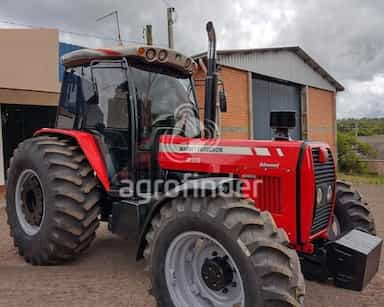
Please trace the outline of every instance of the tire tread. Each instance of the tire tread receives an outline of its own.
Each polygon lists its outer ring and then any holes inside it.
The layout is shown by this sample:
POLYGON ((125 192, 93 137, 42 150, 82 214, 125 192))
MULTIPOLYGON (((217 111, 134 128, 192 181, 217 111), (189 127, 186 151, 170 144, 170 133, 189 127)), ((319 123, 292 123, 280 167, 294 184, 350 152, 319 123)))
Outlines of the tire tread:
POLYGON ((364 202, 362 198, 360 193, 353 189, 352 185, 343 181, 336 181, 336 203, 335 214, 342 223, 341 228, 341 232, 344 233, 352 229, 358 229, 367 232, 371 234, 376 235, 376 228, 374 218, 369 208, 368 204, 364 202))
MULTIPOLYGON (((162 230, 169 221, 177 220, 180 215, 191 214, 204 218, 209 217, 214 224, 221 223, 234 240, 241 240, 250 253, 249 257, 256 273, 259 277, 261 282, 262 306, 301 306, 305 291, 304 281, 296 252, 288 248, 287 236, 282 229, 278 229, 269 213, 263 212, 253 206, 253 202, 240 200, 236 197, 225 199, 205 198, 185 200, 180 198, 170 201, 163 206, 158 215, 153 218, 150 229, 146 235, 147 244, 144 251, 144 256, 149 272, 153 271, 153 263, 152 254, 162 230), (273 300, 274 304, 270 304, 273 300)), ((151 291, 158 302, 158 306, 162 306, 162 299, 155 287, 151 291)), ((152 287, 155 283, 152 278, 152 287)))
POLYGON ((100 211, 99 204, 100 196, 98 182, 94 175, 93 171, 81 150, 74 140, 62 137, 48 135, 30 138, 23 142, 15 149, 14 154, 10 161, 10 166, 7 172, 8 176, 12 175, 18 160, 23 159, 34 159, 40 158, 45 167, 49 184, 46 188, 52 193, 54 201, 52 203, 53 209, 50 217, 52 224, 47 241, 43 243, 43 247, 37 251, 26 250, 25 245, 16 234, 14 230, 15 222, 10 219, 13 204, 7 202, 8 224, 10 224, 10 231, 20 255, 24 257, 26 261, 36 265, 46 265, 59 264, 75 258, 90 246, 95 237, 96 231, 99 225, 99 215, 100 211))

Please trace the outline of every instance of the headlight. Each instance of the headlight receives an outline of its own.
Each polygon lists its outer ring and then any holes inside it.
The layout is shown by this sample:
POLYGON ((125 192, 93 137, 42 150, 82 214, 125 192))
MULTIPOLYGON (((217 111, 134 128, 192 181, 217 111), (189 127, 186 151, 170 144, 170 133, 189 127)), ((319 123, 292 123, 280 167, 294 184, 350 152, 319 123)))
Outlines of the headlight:
POLYGON ((164 49, 160 50, 160 51, 158 55, 159 61, 163 62, 167 60, 168 54, 169 53, 165 50, 164 49))
POLYGON ((152 48, 151 48, 147 50, 146 53, 146 59, 149 61, 153 61, 155 59, 156 55, 156 50, 152 48))
POLYGON ((316 201, 317 205, 318 205, 322 204, 323 200, 323 191, 320 186, 319 188, 318 186, 316 194, 316 201))
POLYGON ((333 189, 332 185, 329 185, 327 191, 327 202, 331 202, 333 198, 333 189))

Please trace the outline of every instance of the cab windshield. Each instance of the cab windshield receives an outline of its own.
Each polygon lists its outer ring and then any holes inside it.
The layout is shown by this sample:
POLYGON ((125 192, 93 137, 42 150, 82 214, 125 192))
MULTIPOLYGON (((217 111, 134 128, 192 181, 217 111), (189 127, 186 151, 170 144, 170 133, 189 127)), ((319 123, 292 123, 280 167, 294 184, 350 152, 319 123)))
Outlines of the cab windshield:
POLYGON ((192 85, 192 80, 189 78, 179 78, 159 73, 147 71, 133 67, 130 67, 129 75, 133 81, 138 109, 139 119, 139 128, 141 139, 144 140, 151 136, 158 129, 168 130, 172 129, 171 133, 188 137, 196 137, 200 136, 200 125, 198 116, 198 112, 192 85))

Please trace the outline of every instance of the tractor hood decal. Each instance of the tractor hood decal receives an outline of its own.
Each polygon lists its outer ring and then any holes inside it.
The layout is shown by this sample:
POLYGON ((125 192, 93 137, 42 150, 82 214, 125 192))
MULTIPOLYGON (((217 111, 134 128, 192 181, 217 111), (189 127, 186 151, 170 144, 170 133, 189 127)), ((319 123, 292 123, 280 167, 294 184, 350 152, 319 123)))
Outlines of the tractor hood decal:
POLYGON ((276 169, 280 167, 280 164, 278 163, 271 163, 261 162, 259 165, 260 168, 276 168, 276 169))
POLYGON ((213 154, 240 155, 253 155, 252 150, 250 147, 232 146, 200 145, 188 144, 184 145, 180 144, 160 144, 159 152, 178 153, 198 153, 202 154, 206 153, 210 154, 215 153, 213 154))
POLYGON ((217 173, 219 174, 228 173, 241 174, 253 172, 257 169, 284 172, 293 172, 296 166, 300 146, 302 142, 298 141, 278 141, 280 142, 250 140, 189 138, 178 136, 164 135, 160 137, 159 144, 158 160, 160 165, 163 169, 199 172, 217 173))

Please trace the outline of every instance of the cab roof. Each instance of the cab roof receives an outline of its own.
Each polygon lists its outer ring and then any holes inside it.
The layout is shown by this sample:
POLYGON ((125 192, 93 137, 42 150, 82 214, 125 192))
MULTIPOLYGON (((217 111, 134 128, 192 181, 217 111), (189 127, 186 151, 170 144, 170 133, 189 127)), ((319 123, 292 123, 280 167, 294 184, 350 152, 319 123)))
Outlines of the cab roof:
POLYGON ((94 62, 105 60, 118 60, 126 57, 128 63, 133 64, 151 66, 156 70, 163 69, 175 71, 175 73, 183 75, 190 75, 193 73, 197 66, 196 62, 190 57, 184 55, 172 49, 153 47, 155 46, 140 45, 142 46, 121 46, 109 48, 87 49, 81 49, 67 53, 61 59, 63 65, 67 68, 90 65, 94 62))

